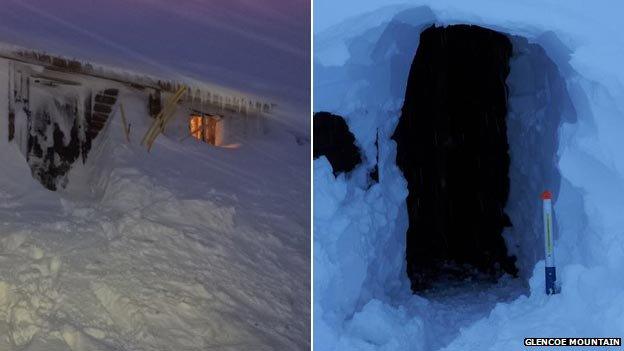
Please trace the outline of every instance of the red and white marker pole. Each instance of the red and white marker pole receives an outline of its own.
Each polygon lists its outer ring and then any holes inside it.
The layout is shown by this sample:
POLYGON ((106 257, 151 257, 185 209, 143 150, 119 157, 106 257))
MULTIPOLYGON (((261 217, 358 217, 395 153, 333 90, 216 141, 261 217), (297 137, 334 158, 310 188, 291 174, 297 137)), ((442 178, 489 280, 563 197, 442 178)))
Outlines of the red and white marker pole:
POLYGON ((543 202, 543 211, 545 250, 545 288, 547 296, 548 295, 560 293, 557 285, 554 251, 554 235, 552 221, 552 193, 549 191, 545 191, 540 195, 543 202))

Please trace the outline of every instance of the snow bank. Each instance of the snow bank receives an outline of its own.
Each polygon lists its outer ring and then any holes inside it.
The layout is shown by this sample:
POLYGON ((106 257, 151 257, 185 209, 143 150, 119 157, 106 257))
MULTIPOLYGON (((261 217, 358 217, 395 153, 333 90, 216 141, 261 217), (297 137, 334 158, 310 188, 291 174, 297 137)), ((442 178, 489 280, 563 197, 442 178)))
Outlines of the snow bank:
MULTIPOLYGON (((443 0, 420 7, 416 4, 390 6, 348 19, 315 36, 315 109, 344 115, 367 160, 350 175, 334 178, 325 158, 314 161, 315 347, 321 350, 386 349, 443 350, 523 349, 522 338, 534 336, 621 336, 624 331, 624 311, 618 302, 624 295, 624 283, 618 278, 624 259, 624 160, 620 135, 624 130, 624 72, 619 65, 624 58, 618 4, 606 1, 589 7, 580 2, 545 1, 541 3, 443 0), (406 185, 394 162, 396 146, 390 138, 398 120, 409 68, 423 28, 434 23, 440 25, 463 23, 480 25, 512 35, 516 55, 511 63, 508 137, 511 150, 511 190, 508 210, 515 228, 504 234, 511 251, 517 255, 522 278, 517 281, 505 279, 495 286, 467 286, 446 297, 444 292, 421 297, 411 295, 404 265, 404 238, 407 221, 405 202, 406 185), (563 294, 547 297, 544 292, 539 192, 548 186, 555 192, 556 236, 555 248, 563 294), (374 166, 377 152, 374 144, 379 132, 379 183, 370 186, 365 174, 374 166)), ((355 5, 347 1, 335 13, 350 14, 355 5)), ((371 9, 381 5, 375 1, 366 1, 365 7, 371 9)))
MULTIPOLYGON (((52 193, 34 179, 25 158, 15 142, 8 142, 7 127, 0 128, 0 165, 0 314, 0 350, 71 351, 240 349, 257 350, 304 350, 309 348, 310 264, 309 133, 269 120, 266 134, 251 136, 238 148, 218 148, 191 138, 180 140, 180 133, 172 129, 159 136, 149 154, 139 142, 152 121, 148 115, 145 96, 128 87, 119 91, 131 126, 130 143, 126 143, 119 111, 115 110, 96 139, 85 165, 79 162, 70 170, 68 187, 52 193)), ((277 109, 275 119, 302 119, 301 115, 285 116, 301 108, 284 106, 277 109)), ((8 96, 7 84, 0 84, 1 96, 8 96)), ((7 126, 7 113, 0 115, 0 125, 7 126)), ((6 99, 0 99, 0 110, 7 111, 6 99)))

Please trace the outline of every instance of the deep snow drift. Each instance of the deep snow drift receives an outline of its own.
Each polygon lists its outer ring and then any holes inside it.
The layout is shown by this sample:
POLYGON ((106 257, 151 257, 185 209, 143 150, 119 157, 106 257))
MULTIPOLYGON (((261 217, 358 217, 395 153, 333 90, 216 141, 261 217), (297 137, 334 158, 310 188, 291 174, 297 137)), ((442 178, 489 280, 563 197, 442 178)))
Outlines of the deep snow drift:
MULTIPOLYGON (((114 108, 107 123, 95 139, 85 164, 76 161, 56 193, 47 190, 33 178, 24 155, 25 139, 8 142, 7 117, 8 76, 0 73, 0 253, 0 350, 63 351, 124 350, 304 350, 309 348, 310 267, 309 62, 309 4, 305 1, 276 0, 270 4, 256 5, 244 0, 224 2, 204 1, 181 2, 142 0, 83 1, 7 0, 0 7, 0 35, 2 55, 18 46, 101 66, 109 75, 137 78, 147 74, 193 86, 261 96, 278 104, 260 133, 218 149, 187 136, 189 111, 185 109, 157 140, 149 155, 140 142, 151 122, 145 97, 127 85, 118 92, 131 126, 129 144, 125 141, 118 104, 114 108)), ((83 99, 78 87, 68 92, 83 99)), ((61 125, 66 137, 73 126, 61 125)), ((24 116, 18 109, 17 130, 24 116)))
MULTIPOLYGON (((69 173, 66 188, 51 193, 34 179, 17 142, 8 142, 7 127, 0 128, 1 168, 0 185, 0 350, 63 351, 124 350, 273 350, 277 349, 304 350, 309 347, 310 330, 309 201, 309 132, 278 121, 305 119, 308 111, 300 107, 280 106, 266 123, 264 133, 254 135, 231 147, 215 147, 188 137, 187 112, 181 111, 180 123, 172 123, 149 152, 139 142, 152 121, 148 115, 146 99, 128 86, 119 91, 131 128, 131 143, 126 143, 118 107, 114 110, 105 127, 96 138, 85 164, 75 163, 69 173)), ((0 95, 8 97, 6 77, 0 78, 0 95)), ((6 113, 1 114, 0 125, 8 125, 6 113)), ((7 111, 6 99, 1 99, 0 110, 7 111)))
MULTIPOLYGON (((315 111, 328 111, 345 117, 365 160, 351 174, 334 176, 326 158, 314 161, 314 346, 321 350, 440 350, 521 350, 524 337, 568 336, 621 337, 624 332, 624 282, 619 278, 624 260, 624 160, 620 135, 624 130, 624 71, 619 68, 624 56, 621 21, 613 12, 622 5, 604 1, 589 8, 580 3, 553 1, 541 3, 478 1, 465 2, 451 0, 386 7, 347 19, 317 34, 315 41, 315 111), (473 24, 501 32, 511 39, 514 51, 510 63, 507 132, 510 148, 510 195, 505 209, 514 226, 503 234, 509 251, 517 257, 518 279, 505 276, 495 284, 476 282, 442 282, 421 295, 411 295, 405 267, 405 235, 408 224, 406 204, 407 184, 396 164, 396 143, 391 140, 401 113, 409 69, 418 45, 419 34, 430 25, 473 24), (548 188, 555 192, 555 248, 562 295, 545 296, 540 192, 548 188), (380 182, 372 182, 368 175, 377 162, 380 182)), ((351 13, 353 4, 347 2, 331 15, 351 13)), ((382 5, 375 1, 365 1, 363 6, 371 10, 382 5)))

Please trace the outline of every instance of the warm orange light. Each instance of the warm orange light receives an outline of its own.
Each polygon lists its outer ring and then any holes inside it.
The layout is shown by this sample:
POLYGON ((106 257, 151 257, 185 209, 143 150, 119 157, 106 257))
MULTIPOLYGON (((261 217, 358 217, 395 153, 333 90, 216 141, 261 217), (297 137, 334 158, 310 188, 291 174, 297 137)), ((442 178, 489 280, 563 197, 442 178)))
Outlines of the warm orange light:
POLYGON ((200 140, 203 140, 203 117, 201 116, 191 116, 189 123, 190 130, 193 137, 200 140))
MULTIPOLYGON (((215 146, 222 146, 223 142, 223 122, 221 116, 211 115, 191 115, 189 121, 190 134, 195 138, 215 146)), ((235 144, 232 148, 238 147, 235 144)))
POLYGON ((220 147, 224 148, 233 149, 237 149, 241 147, 242 145, 239 143, 231 143, 233 144, 220 145, 220 147))

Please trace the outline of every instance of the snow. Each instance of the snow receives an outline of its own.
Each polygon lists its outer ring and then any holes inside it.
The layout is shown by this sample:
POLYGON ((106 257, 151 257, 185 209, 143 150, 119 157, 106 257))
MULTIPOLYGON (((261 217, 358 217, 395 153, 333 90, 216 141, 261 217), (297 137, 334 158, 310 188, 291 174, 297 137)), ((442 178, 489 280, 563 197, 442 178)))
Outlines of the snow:
POLYGON ((624 258, 624 201, 624 165, 621 136, 623 129, 624 74, 619 64, 624 58, 620 3, 599 0, 590 7, 581 1, 564 2, 553 0, 538 3, 527 1, 501 2, 486 0, 463 2, 458 0, 420 1, 387 6, 381 1, 343 1, 339 7, 333 1, 315 1, 315 111, 329 111, 345 117, 366 159, 352 174, 334 177, 326 158, 314 161, 314 345, 318 350, 523 350, 523 338, 556 336, 621 337, 624 332, 624 284, 619 278, 624 258), (464 286, 443 286, 424 295, 412 295, 404 268, 404 237, 407 226, 406 184, 395 163, 396 145, 390 138, 398 121, 409 67, 418 44, 418 33, 433 23, 440 25, 463 23, 476 24, 509 34, 514 42, 515 54, 507 83, 510 88, 508 136, 511 150, 511 192, 507 208, 515 228, 504 234, 511 251, 518 256, 520 279, 505 278, 493 285, 466 282, 464 286), (562 294, 547 297, 544 293, 544 269, 539 194, 545 187, 554 191, 555 249, 562 294), (371 185, 365 175, 375 165, 377 131, 379 135, 379 183, 371 185))
MULTIPOLYGON (((0 114, 0 164, 0 350, 60 351, 107 350, 184 350, 211 349, 234 350, 309 349, 310 329, 310 226, 309 37, 310 5, 305 1, 277 0, 259 5, 245 0, 217 3, 202 0, 181 4, 158 0, 66 1, 8 0, 0 8, 0 53, 5 56, 23 48, 90 63, 98 74, 132 80, 167 79, 210 93, 278 103, 270 115, 228 126, 227 147, 216 148, 188 137, 187 111, 178 111, 178 119, 158 138, 150 154, 139 143, 149 124, 144 95, 124 85, 117 86, 130 124, 131 143, 125 143, 118 106, 95 141, 85 164, 76 161, 68 175, 66 188, 56 192, 47 191, 33 177, 24 156, 23 111, 16 111, 16 142, 8 143, 6 112, 0 114)), ((0 111, 7 111, 7 62, 0 59, 0 111)), ((58 101, 82 99, 84 88, 56 88, 58 101)), ((42 101, 52 101, 44 89, 33 94, 33 108, 42 101)), ((72 77, 96 91, 101 81, 86 77, 72 77)), ((60 123, 65 133, 70 126, 60 123)))
POLYGON ((289 102, 308 103, 310 90, 310 2, 306 0, 271 0, 258 4, 245 0, 236 0, 216 3, 208 0, 198 0, 181 3, 164 0, 121 0, 99 1, 68 0, 61 2, 52 2, 45 0, 6 0, 0 8, 0 41, 54 54, 167 78, 186 77, 266 97, 277 103, 289 102))
MULTIPOLYGON (((131 125, 131 143, 125 141, 118 108, 112 112, 109 122, 96 138, 85 165, 78 161, 69 173, 67 188, 51 193, 34 180, 18 144, 8 141, 7 128, 0 128, 0 161, 3 169, 0 184, 0 349, 37 351, 188 350, 208 349, 237 350, 308 350, 310 335, 310 256, 309 129, 283 121, 304 119, 308 112, 303 105, 280 105, 257 133, 248 133, 237 148, 220 148, 189 138, 181 140, 188 132, 182 118, 157 139, 150 153, 139 142, 150 125, 144 93, 118 84, 125 111, 131 125)), ((7 96, 6 61, 0 59, 0 96, 7 96)), ((7 111, 6 99, 0 99, 0 110, 7 111)), ((0 125, 7 126, 6 113, 1 114, 0 125)))
MULTIPOLYGON (((577 116, 564 81, 555 64, 547 56, 541 46, 528 43, 526 39, 514 37, 512 41, 514 53, 510 63, 511 70, 507 82, 509 91, 507 120, 511 159, 510 170, 510 192, 508 202, 505 210, 514 225, 506 230, 504 234, 509 252, 518 258, 516 264, 522 277, 530 275, 536 262, 543 257, 543 249, 540 244, 543 236, 542 213, 540 206, 535 206, 536 197, 526 194, 539 194, 545 189, 556 189, 560 188, 561 176, 559 170, 553 166, 557 161, 558 128, 565 122, 572 123, 576 122, 577 116)), ((582 213, 582 209, 577 208, 568 210, 575 213, 582 213)), ((559 206, 563 203, 560 199, 559 206)))

